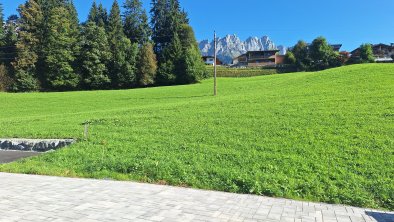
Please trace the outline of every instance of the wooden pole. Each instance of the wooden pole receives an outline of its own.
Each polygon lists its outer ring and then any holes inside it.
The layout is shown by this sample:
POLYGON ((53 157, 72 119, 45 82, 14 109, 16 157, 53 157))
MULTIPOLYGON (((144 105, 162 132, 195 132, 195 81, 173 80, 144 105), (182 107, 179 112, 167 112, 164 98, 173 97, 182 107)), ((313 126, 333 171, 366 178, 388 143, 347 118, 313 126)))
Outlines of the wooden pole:
POLYGON ((217 57, 217 44, 216 31, 214 31, 214 96, 218 95, 217 94, 217 66, 216 68, 217 64, 216 65, 217 57))

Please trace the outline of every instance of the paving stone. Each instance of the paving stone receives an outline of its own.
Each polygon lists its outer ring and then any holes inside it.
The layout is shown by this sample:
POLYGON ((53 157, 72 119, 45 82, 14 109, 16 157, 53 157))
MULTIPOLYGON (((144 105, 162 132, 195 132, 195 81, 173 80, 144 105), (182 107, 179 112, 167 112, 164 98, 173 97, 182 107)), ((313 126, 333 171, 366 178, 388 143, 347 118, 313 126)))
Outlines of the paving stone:
POLYGON ((245 221, 284 222, 394 222, 394 212, 387 212, 376 210, 329 204, 297 201, 259 196, 234 194, 228 193, 190 189, 148 184, 99 180, 78 179, 26 175, 0 173, 0 222, 17 221, 37 222, 46 221, 85 221, 89 222, 116 221, 150 222, 154 221, 163 222, 169 221, 174 222, 179 221, 183 222, 200 221, 230 222, 245 221))

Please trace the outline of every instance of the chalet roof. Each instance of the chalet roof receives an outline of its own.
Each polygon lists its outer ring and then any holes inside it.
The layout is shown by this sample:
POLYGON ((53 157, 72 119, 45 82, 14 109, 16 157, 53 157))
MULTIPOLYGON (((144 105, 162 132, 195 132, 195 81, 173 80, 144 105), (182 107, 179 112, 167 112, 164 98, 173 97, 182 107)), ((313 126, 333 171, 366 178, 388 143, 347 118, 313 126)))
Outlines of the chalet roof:
POLYGON ((247 51, 245 54, 241 54, 240 56, 233 58, 233 60, 238 58, 246 56, 248 53, 252 53, 263 52, 280 52, 280 50, 262 50, 258 51, 247 51))
POLYGON ((250 53, 253 52, 251 53, 262 52, 280 52, 280 50, 260 50, 258 51, 249 51, 246 53, 250 53))
POLYGON ((342 45, 343 44, 330 44, 331 47, 335 50, 339 51, 341 49, 342 45))
POLYGON ((385 44, 381 43, 377 43, 379 44, 375 44, 371 46, 376 47, 381 46, 388 47, 393 47, 390 45, 385 44))

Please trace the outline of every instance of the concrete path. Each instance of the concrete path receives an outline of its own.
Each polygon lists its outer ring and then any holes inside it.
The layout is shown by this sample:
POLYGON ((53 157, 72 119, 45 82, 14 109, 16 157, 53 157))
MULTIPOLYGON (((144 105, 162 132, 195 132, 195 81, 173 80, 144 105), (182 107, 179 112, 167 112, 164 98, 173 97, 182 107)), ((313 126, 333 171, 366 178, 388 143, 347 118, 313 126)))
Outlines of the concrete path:
POLYGON ((0 164, 5 163, 9 163, 17 160, 20 159, 29 157, 39 155, 39 153, 33 152, 12 151, 6 151, 0 150, 0 164))
POLYGON ((260 221, 309 222, 368 222, 372 221, 385 222, 394 222, 394 213, 377 211, 352 207, 306 202, 247 195, 242 195, 165 186, 123 182, 36 176, 10 174, 0 173, 0 221, 82 221, 86 222, 93 221, 198 221, 260 221))

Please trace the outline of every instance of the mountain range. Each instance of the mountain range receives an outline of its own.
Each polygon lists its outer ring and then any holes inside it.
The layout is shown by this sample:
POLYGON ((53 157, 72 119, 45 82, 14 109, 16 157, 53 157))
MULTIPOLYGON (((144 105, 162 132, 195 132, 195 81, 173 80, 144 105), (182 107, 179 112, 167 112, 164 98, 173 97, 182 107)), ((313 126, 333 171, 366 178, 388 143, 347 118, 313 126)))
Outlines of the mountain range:
MULTIPOLYGON (((267 36, 264 36, 260 38, 256 37, 250 37, 244 41, 243 41, 238 37, 234 34, 235 35, 228 35, 223 38, 217 38, 217 55, 219 60, 226 64, 232 64, 232 59, 249 51, 272 50, 276 49, 280 50, 280 54, 286 54, 286 48, 280 45, 276 46, 274 42, 267 36)), ((214 56, 214 41, 204 40, 199 42, 199 46, 202 56, 214 56)))

